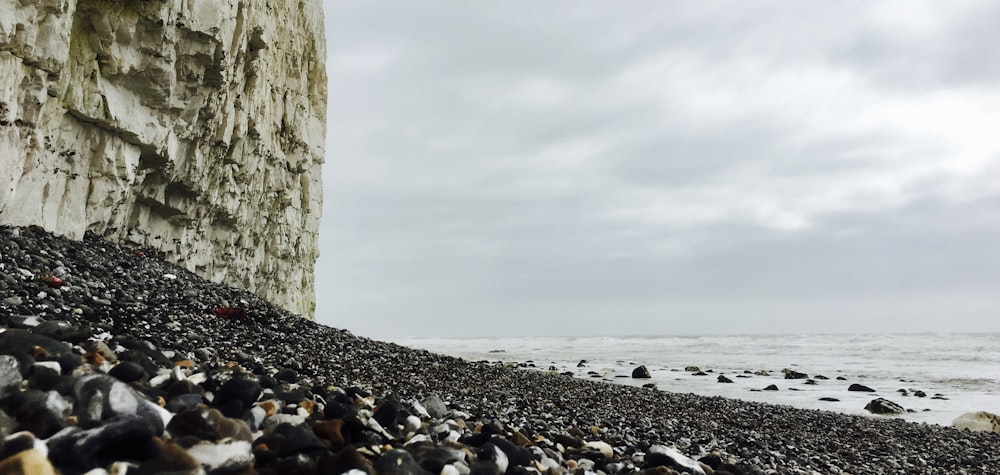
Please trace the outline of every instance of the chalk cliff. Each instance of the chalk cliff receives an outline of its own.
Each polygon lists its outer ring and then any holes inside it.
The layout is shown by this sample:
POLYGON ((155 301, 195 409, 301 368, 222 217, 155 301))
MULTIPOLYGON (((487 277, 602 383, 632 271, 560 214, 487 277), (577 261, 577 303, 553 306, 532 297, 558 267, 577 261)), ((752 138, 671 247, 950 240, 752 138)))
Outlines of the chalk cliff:
POLYGON ((326 96, 325 49, 321 1, 315 0, 0 0, 0 223, 39 226, 78 239, 88 230, 164 253, 166 257, 207 278, 248 289, 277 304, 311 317, 314 306, 314 270, 321 205, 321 167, 324 149, 326 96))

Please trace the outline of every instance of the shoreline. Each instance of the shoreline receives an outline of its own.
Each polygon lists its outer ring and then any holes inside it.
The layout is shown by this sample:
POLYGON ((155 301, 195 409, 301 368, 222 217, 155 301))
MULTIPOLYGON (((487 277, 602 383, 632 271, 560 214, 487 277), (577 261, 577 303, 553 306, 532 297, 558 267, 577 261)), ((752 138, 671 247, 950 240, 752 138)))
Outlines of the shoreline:
POLYGON ((230 471, 337 473, 354 469, 369 473, 486 473, 645 473, 811 473, 940 473, 947 470, 981 474, 1000 464, 1000 435, 713 397, 656 391, 483 364, 353 336, 350 332, 309 322, 267 304, 252 294, 205 281, 162 261, 136 255, 133 249, 90 236, 83 242, 69 241, 37 230, 2 227, 0 233, 5 293, 0 309, 2 353, 15 353, 23 379, 6 388, 0 406, 17 429, 36 428, 37 436, 6 437, 1 464, 46 462, 68 473, 111 468, 115 461, 150 470, 181 460, 185 470, 230 471), (59 271, 68 285, 54 290, 34 277, 59 271), (78 453, 84 440, 108 442, 102 449, 78 453), (96 397, 107 409, 96 415, 86 408, 96 397), (106 400, 111 388, 129 404, 106 400), (40 343, 17 350, 14 341, 40 343), (99 384, 108 391, 88 391, 87 384, 99 384), (40 404, 30 415, 17 409, 40 404), (241 310, 226 318, 221 308, 241 310), (111 443, 132 442, 125 451, 111 443), (53 340, 30 340, 42 334, 53 340), (67 407, 45 401, 62 400, 67 407))
POLYGON ((965 338, 957 337, 911 338, 901 342, 896 351, 884 348, 886 337, 879 335, 856 335, 852 342, 844 342, 838 337, 811 335, 802 343, 777 342, 771 337, 740 335, 700 338, 697 343, 680 343, 683 337, 663 337, 633 340, 619 337, 590 339, 538 337, 465 340, 459 338, 403 339, 396 342, 477 361, 486 361, 546 372, 570 374, 579 378, 625 385, 642 385, 653 383, 661 390, 786 405, 806 409, 828 409, 839 413, 867 415, 863 408, 874 398, 883 397, 901 405, 908 411, 900 416, 909 421, 949 426, 962 414, 983 410, 995 412, 1000 398, 1000 381, 988 377, 997 369, 996 352, 981 356, 951 347, 977 347, 990 342, 990 334, 965 334, 965 338), (632 379, 632 370, 641 365, 648 369, 650 379, 632 379), (919 361, 909 347, 925 347, 926 362, 919 361), (848 391, 854 383, 875 389, 869 393, 848 391), (787 379, 783 371, 795 371, 805 377, 799 379, 787 379), (716 349, 724 346, 740 354, 717 353, 716 349), (821 346, 823 350, 802 347, 806 344, 821 346))

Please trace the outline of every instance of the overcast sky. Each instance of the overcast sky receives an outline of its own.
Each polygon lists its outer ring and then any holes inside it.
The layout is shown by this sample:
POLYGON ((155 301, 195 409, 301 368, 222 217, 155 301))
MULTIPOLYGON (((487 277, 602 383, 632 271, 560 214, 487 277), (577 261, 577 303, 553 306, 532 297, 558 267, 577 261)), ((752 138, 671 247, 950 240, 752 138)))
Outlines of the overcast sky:
POLYGON ((320 259, 317 265, 317 321, 371 337, 766 333, 900 331, 1000 331, 1000 9, 1000 1, 696 1, 325 1, 330 89, 320 259))

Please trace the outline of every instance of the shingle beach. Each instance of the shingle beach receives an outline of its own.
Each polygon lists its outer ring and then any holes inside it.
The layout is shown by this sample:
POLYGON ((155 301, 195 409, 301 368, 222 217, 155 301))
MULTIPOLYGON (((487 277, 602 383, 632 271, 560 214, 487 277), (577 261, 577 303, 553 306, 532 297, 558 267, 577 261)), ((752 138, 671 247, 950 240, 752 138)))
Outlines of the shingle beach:
MULTIPOLYGON (((472 362, 354 336, 350 332, 307 321, 269 304, 249 293, 202 279, 143 250, 105 241, 90 234, 81 242, 53 236, 37 228, 2 228, 0 239, 0 473, 256 473, 505 474, 838 473, 865 474, 890 473, 1000 473, 1000 434, 968 431, 890 419, 870 418, 610 384, 487 363, 472 362)), ((349 328, 351 315, 336 318, 349 328)))

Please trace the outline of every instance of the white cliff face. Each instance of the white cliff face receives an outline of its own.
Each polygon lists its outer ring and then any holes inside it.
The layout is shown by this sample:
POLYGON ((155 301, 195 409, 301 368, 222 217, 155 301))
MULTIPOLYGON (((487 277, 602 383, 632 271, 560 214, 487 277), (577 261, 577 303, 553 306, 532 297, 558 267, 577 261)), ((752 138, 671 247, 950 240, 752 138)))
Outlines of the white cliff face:
POLYGON ((0 223, 38 226, 79 239, 87 230, 165 253, 166 257, 203 276, 245 288, 295 312, 311 317, 314 306, 314 269, 321 204, 321 168, 325 135, 326 81, 322 7, 318 0, 0 0, 0 223))

